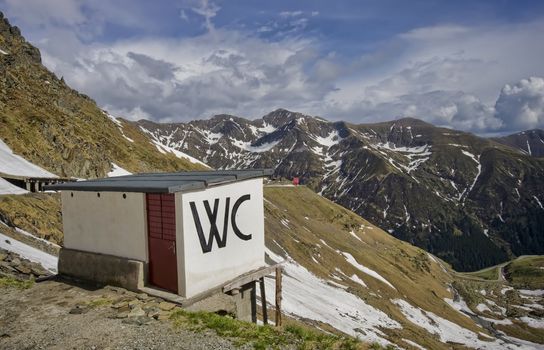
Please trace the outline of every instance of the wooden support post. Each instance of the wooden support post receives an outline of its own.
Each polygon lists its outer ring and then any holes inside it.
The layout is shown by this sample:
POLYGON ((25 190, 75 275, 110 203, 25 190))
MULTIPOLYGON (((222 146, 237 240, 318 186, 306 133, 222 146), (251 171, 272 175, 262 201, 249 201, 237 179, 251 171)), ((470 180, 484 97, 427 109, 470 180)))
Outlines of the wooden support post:
POLYGON ((275 291, 275 308, 276 306, 275 316, 276 326, 279 326, 278 327, 282 325, 281 312, 282 290, 282 270, 281 266, 276 268, 275 291))
POLYGON ((266 325, 268 324, 267 303, 266 300, 265 285, 265 281, 263 276, 259 280, 260 288, 260 292, 262 308, 263 320, 263 324, 266 325))
POLYGON ((251 303, 251 318, 253 323, 257 323, 257 302, 256 297, 257 299, 256 292, 256 282, 254 281, 252 282, 251 283, 251 291, 250 295, 251 303))

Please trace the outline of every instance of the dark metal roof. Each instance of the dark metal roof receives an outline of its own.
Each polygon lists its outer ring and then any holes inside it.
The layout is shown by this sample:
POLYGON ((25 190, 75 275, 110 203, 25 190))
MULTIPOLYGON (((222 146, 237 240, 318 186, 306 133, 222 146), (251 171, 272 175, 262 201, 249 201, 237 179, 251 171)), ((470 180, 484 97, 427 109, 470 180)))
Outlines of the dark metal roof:
POLYGON ((247 179, 263 177, 272 175, 273 169, 252 169, 250 170, 231 170, 209 171, 178 172, 168 173, 145 173, 115 177, 63 183, 45 186, 45 190, 60 190, 116 192, 171 193, 202 189, 216 185, 236 182, 247 179))

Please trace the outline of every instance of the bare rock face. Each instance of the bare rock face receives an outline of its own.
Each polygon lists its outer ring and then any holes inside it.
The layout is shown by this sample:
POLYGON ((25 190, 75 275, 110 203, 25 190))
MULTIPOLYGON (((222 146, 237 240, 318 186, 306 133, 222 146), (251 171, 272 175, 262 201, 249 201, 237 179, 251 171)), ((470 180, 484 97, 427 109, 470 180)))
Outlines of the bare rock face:
POLYGON ((4 40, 0 44, 0 49, 8 53, 3 56, 9 56, 8 60, 15 58, 18 63, 29 63, 41 64, 41 55, 39 49, 29 44, 21 34, 20 29, 16 26, 12 26, 7 18, 0 12, 0 34, 4 40))

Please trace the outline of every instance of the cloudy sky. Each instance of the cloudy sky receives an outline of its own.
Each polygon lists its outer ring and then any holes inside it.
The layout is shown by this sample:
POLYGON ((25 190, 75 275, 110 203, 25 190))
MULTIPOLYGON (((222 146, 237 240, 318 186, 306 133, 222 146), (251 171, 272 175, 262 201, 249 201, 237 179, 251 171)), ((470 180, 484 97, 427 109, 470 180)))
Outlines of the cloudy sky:
POLYGON ((113 114, 132 119, 146 118, 161 121, 184 121, 226 113, 255 119, 277 108, 284 108, 336 120, 359 122, 374 122, 408 116, 420 118, 436 124, 484 134, 503 133, 544 126, 544 1, 504 0, 482 1, 402 1, 262 1, 250 0, 228 1, 196 0, 149 1, 121 0, 113 1, 47 0, 0 0, 0 7, 13 24, 18 25, 27 39, 41 49, 44 63, 75 88, 93 97, 104 108, 113 114))

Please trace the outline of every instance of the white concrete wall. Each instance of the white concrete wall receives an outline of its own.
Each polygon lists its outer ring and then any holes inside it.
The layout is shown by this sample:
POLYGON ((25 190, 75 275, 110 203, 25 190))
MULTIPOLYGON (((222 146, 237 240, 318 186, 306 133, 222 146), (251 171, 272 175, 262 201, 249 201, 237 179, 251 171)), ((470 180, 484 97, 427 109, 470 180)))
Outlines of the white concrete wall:
POLYGON ((141 193, 125 193, 127 198, 123 198, 123 193, 115 192, 100 192, 100 197, 97 196, 97 192, 69 191, 63 191, 61 195, 64 231, 64 246, 71 249, 106 254, 148 262, 148 257, 145 194, 141 193))
MULTIPOLYGON (((203 190, 185 193, 176 196, 176 201, 181 200, 181 211, 177 211, 178 237, 177 247, 179 264, 178 269, 179 292, 182 296, 192 297, 211 288, 216 287, 244 273, 260 267, 265 266, 264 257, 264 223, 263 190, 262 179, 258 178, 214 187, 203 190), (225 247, 219 248, 215 239, 210 252, 204 253, 197 233, 195 221, 189 203, 194 202, 198 211, 204 235, 207 242, 210 232, 210 224, 203 201, 208 200, 212 211, 214 207, 214 200, 219 197, 219 204, 216 223, 221 237, 223 233, 226 197, 230 197, 227 238, 225 247), (246 235, 251 234, 251 240, 242 240, 234 233, 230 219, 234 204, 241 196, 250 194, 250 199, 240 204, 235 220, 241 232, 246 235), (183 230, 179 232, 181 224, 183 230)), ((180 207, 176 202, 176 209, 180 207)))

